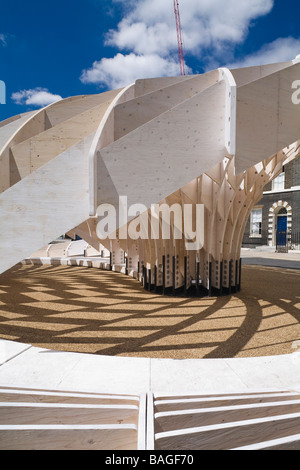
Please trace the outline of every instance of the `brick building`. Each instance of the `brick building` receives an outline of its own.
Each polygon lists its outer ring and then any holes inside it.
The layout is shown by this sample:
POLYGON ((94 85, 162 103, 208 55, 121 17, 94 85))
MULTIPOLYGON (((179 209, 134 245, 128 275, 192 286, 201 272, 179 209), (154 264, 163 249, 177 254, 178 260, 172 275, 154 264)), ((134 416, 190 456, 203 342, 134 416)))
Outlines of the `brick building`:
POLYGON ((277 251, 285 251, 288 249, 300 249, 300 157, 284 167, 282 173, 265 187, 263 197, 251 212, 244 234, 243 243, 243 247, 255 247, 265 245, 276 247, 277 251))

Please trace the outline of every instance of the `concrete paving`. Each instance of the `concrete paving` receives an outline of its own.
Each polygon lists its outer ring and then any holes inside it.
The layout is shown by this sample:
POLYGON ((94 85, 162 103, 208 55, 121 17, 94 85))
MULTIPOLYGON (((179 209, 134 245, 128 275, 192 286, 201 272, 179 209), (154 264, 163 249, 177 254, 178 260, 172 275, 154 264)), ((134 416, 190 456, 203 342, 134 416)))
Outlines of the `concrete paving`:
POLYGON ((29 345, 4 340, 0 340, 0 386, 17 387, 71 391, 131 394, 147 392, 176 394, 187 393, 214 393, 281 390, 300 390, 300 350, 287 355, 252 358, 214 359, 190 359, 184 360, 120 357, 100 356, 89 354, 62 352, 33 347, 29 345))
POLYGON ((249 249, 242 249, 241 252, 242 264, 247 265, 254 265, 275 267, 293 269, 300 269, 300 251, 290 251, 287 253, 277 253, 274 248, 261 247, 263 248, 249 249))

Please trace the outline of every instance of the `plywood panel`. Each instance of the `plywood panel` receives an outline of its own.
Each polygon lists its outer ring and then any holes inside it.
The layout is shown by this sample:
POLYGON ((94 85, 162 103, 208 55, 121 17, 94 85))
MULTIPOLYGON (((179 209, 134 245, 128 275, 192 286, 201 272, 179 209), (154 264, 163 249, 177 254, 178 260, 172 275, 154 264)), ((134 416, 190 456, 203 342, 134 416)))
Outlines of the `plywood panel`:
POLYGON ((18 115, 16 119, 8 120, 9 122, 6 124, 1 126, 2 123, 0 123, 0 154, 3 147, 6 143, 13 135, 29 118, 31 116, 35 113, 33 112, 29 113, 25 113, 24 115, 18 115))
POLYGON ((18 114, 20 115, 16 115, 8 118, 2 121, 0 121, 0 128, 5 126, 11 123, 16 120, 20 119, 22 115, 23 114, 18 114))
MULTIPOLYGON (((5 177, 5 181, 2 181, 0 190, 3 191, 20 181, 21 177, 15 160, 11 151, 11 147, 18 144, 31 137, 45 130, 45 111, 43 109, 34 112, 26 118, 24 117, 24 121, 6 142, 4 146, 0 151, 0 163, 2 168, 5 161, 5 167, 9 169, 9 178, 5 177)), ((29 168, 29 160, 24 155, 24 166, 29 168)))
POLYGON ((262 442, 260 441, 284 437, 300 432, 300 414, 289 415, 284 415, 271 418, 263 418, 259 420, 240 421, 236 423, 221 424, 190 429, 183 431, 173 431, 165 433, 161 433, 156 436, 156 449, 175 450, 179 449, 192 450, 224 450, 239 446, 252 444, 262 442))
POLYGON ((296 80, 300 73, 300 64, 296 64, 271 75, 238 88, 237 91, 237 127, 236 164, 237 174, 245 170, 280 151, 285 147, 293 143, 299 138, 300 130, 300 120, 299 105, 292 103, 292 95, 294 91, 292 87, 293 80, 296 80))
POLYGON ((80 256, 84 255, 85 251, 88 246, 88 243, 84 240, 79 240, 77 241, 71 242, 67 249, 66 254, 68 256, 80 256))
POLYGON ((237 173, 240 173, 250 167, 267 157, 276 153, 276 136, 278 123, 277 114, 278 106, 276 97, 279 85, 279 79, 278 75, 274 75, 237 89, 237 117, 236 121, 237 125, 236 142, 236 165, 237 173))
POLYGON ((52 391, 54 392, 38 390, 2 389, 0 392, 0 401, 3 402, 50 403, 75 404, 98 404, 121 405, 135 405, 139 400, 138 396, 129 396, 90 393, 79 393, 52 391))
POLYGON ((24 123, 29 119, 30 115, 26 113, 25 115, 21 115, 15 120, 0 128, 0 169, 1 167, 0 176, 0 193, 7 189, 10 185, 10 170, 11 164, 10 157, 10 153, 9 149, 4 150, 7 143, 24 123))
POLYGON ((278 402, 284 400, 291 400, 300 399, 299 394, 286 393, 282 393, 278 394, 270 394, 261 395, 263 394, 251 395, 239 395, 228 397, 224 396, 218 397, 213 396, 204 398, 191 398, 155 401, 155 411, 166 411, 183 410, 199 408, 209 408, 217 406, 229 406, 247 404, 251 404, 269 402, 278 402))
POLYGON ((2 231, 3 235, 0 246, 1 272, 3 272, 45 245, 71 229, 74 225, 78 225, 88 218, 88 197, 89 179, 88 152, 92 136, 61 155, 27 177, 0 195, 0 214, 2 231))
POLYGON ((67 256, 67 250, 70 244, 70 241, 65 241, 67 242, 62 242, 50 244, 48 247, 47 252, 47 256, 50 257, 54 258, 55 257, 61 257, 63 258, 67 256))
POLYGON ((296 435, 292 435, 287 437, 276 439, 272 439, 268 441, 265 441, 251 445, 241 446, 242 447, 233 448, 232 450, 300 450, 300 434, 296 435))
POLYGON ((96 130, 100 121, 104 114, 110 102, 105 102, 74 117, 25 141, 11 148, 13 156, 21 178, 26 176, 48 162, 53 158, 57 156, 88 136, 96 130))
POLYGON ((70 405, 54 404, 38 404, 36 403, 29 405, 15 403, 7 404, 0 403, 0 425, 19 425, 34 424, 38 425, 49 424, 117 424, 138 424, 138 407, 127 405, 90 405, 76 404, 70 405))
POLYGON ((140 450, 145 449, 146 426, 146 395, 127 395, 56 391, 0 387, 0 449, 5 450, 53 450, 71 449, 76 450, 100 449, 107 450, 140 450))
POLYGON ((135 425, 96 426, 92 427, 74 426, 68 428, 67 426, 45 426, 26 427, 19 426, 19 429, 7 426, 0 426, 0 450, 69 450, 73 449, 78 450, 135 450, 137 447, 137 431, 135 425))
POLYGON ((192 76, 176 76, 174 77, 162 77, 146 79, 140 79, 136 80, 135 85, 135 98, 146 94, 174 84, 189 80, 189 79, 194 77, 192 76))
POLYGON ((300 412, 300 400, 297 401, 272 403, 264 404, 259 403, 255 405, 248 404, 244 405, 236 405, 231 407, 227 406, 215 408, 209 408, 202 410, 195 410, 164 413, 157 413, 155 419, 155 432, 164 432, 178 429, 182 429, 222 423, 226 423, 249 419, 255 419, 264 417, 292 413, 300 412))
POLYGON ((224 153, 224 121, 225 87, 224 82, 220 82, 158 117, 110 145, 99 151, 98 164, 99 171, 98 178, 100 185, 98 192, 98 203, 107 202, 118 206, 118 195, 128 195, 128 205, 138 202, 144 204, 149 208, 152 204, 160 201, 195 178, 195 174, 201 174, 222 160, 224 153), (104 187, 101 186, 101 175, 105 182, 104 187), (202 157, 209 154, 209 160, 202 157), (109 201, 106 194, 110 196, 109 201))
POLYGON ((114 111, 115 133, 115 141, 154 118, 176 106, 181 102, 187 100, 197 93, 199 93, 213 84, 218 82, 218 72, 214 71, 203 75, 199 75, 194 77, 166 87, 163 87, 155 91, 144 95, 116 106, 114 111))
POLYGON ((78 96, 69 98, 55 103, 55 105, 48 108, 46 112, 48 120, 51 126, 52 127, 56 126, 78 114, 81 114, 87 110, 103 103, 111 100, 118 94, 119 90, 113 90, 98 94, 78 96))
POLYGON ((255 66, 246 67, 235 69, 230 70, 236 82, 237 86, 242 86, 253 81, 266 77, 266 76, 276 72, 292 65, 292 61, 288 61, 286 62, 255 66))

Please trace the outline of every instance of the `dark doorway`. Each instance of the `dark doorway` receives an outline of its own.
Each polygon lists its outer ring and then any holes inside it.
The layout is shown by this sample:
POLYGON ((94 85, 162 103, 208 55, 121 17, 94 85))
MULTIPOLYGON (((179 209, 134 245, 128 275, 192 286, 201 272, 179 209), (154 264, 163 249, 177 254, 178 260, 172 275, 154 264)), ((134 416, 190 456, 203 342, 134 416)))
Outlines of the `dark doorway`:
POLYGON ((281 208, 277 215, 277 222, 276 243, 276 250, 279 252, 286 252, 288 251, 287 242, 287 212, 285 208, 281 208))

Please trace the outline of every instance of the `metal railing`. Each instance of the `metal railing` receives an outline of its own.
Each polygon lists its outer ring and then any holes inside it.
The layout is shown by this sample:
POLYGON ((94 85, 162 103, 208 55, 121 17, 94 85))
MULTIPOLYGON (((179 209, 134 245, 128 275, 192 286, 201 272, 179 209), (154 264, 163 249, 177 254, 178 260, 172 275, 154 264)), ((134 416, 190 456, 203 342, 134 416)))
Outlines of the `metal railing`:
POLYGON ((276 236, 276 251, 281 252, 286 252, 289 250, 300 250, 300 232, 295 232, 277 231, 276 236))
POLYGON ((293 250, 300 250, 300 232, 292 232, 290 238, 290 249, 293 250))

